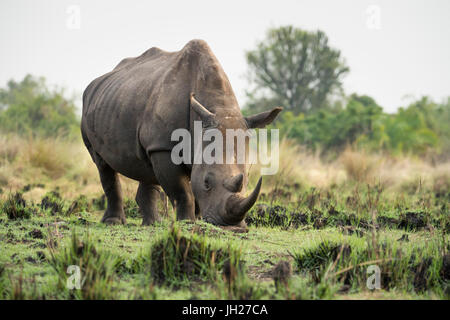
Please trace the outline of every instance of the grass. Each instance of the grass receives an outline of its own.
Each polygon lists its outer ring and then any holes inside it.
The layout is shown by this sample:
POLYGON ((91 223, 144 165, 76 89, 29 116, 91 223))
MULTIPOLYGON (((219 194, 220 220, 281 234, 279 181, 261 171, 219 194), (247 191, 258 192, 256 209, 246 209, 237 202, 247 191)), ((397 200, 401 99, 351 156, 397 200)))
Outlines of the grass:
POLYGON ((431 290, 445 297, 447 283, 450 279, 444 274, 445 267, 444 261, 449 253, 442 254, 445 249, 440 241, 430 242, 424 247, 417 245, 400 245, 398 241, 387 239, 377 248, 371 247, 369 240, 366 244, 356 243, 351 245, 346 243, 335 243, 327 241, 320 242, 317 246, 296 252, 293 256, 299 272, 309 272, 316 281, 320 281, 326 278, 335 280, 355 291, 366 288, 368 266, 375 265, 381 270, 380 278, 381 286, 384 290, 401 289, 407 292, 422 292, 431 290))
POLYGON ((26 219, 30 218, 30 217, 33 212, 33 208, 27 206, 27 203, 20 192, 18 192, 9 195, 7 199, 3 204, 1 209, 7 215, 10 220, 22 219, 26 219))
MULTIPOLYGON (((202 222, 175 222, 173 214, 165 214, 161 222, 148 227, 142 226, 139 209, 134 200, 137 183, 121 176, 128 224, 123 226, 106 226, 99 222, 105 208, 105 201, 95 167, 80 142, 67 143, 59 140, 34 141, 11 136, 0 146, 0 299, 446 299, 450 299, 449 213, 450 193, 450 163, 430 164, 418 159, 403 157, 397 158, 361 153, 349 149, 338 159, 326 161, 312 154, 307 154, 285 139, 281 145, 280 175, 264 178, 262 194, 247 216, 248 232, 238 233, 202 222), (366 287, 369 265, 377 265, 381 271, 381 288, 372 290, 366 287), (66 285, 71 273, 66 272, 70 265, 79 267, 81 272, 81 289, 68 289, 66 285), (47 150, 42 145, 53 145, 60 155, 35 154, 36 150, 47 150), (60 171, 58 161, 64 164, 60 171), (42 146, 29 146, 35 142, 42 146)), ((256 183, 258 165, 250 169, 250 184, 256 183)), ((161 213, 173 212, 162 200, 157 204, 161 213)))
POLYGON ((194 233, 188 235, 184 234, 178 226, 175 224, 153 244, 150 250, 150 257, 151 265, 150 272, 151 276, 156 282, 174 285, 179 285, 183 284, 189 286, 191 281, 208 280, 213 281, 217 279, 219 271, 223 270, 226 264, 230 274, 234 272, 229 270, 238 270, 242 264, 240 255, 240 251, 235 244, 220 243, 194 233))
POLYGON ((99 251, 96 247, 95 241, 87 234, 81 240, 75 232, 69 242, 60 251, 50 246, 50 252, 51 256, 49 263, 58 275, 58 282, 57 287, 58 291, 69 291, 68 298, 89 299, 112 299, 116 297, 113 289, 116 266, 120 259, 107 251, 99 251), (78 284, 71 280, 69 275, 75 273, 75 269, 69 269, 74 266, 79 268, 80 272, 80 278, 78 284), (72 286, 79 286, 78 290, 66 290, 69 282, 73 282, 72 286))

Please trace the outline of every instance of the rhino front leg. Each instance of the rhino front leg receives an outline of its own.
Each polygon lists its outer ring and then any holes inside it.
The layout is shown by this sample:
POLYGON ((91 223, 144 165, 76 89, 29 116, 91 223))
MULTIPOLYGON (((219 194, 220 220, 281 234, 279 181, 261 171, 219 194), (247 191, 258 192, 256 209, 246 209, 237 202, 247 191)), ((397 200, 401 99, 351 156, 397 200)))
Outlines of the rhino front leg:
POLYGON ((117 173, 102 159, 98 156, 96 156, 95 160, 99 173, 101 181, 107 200, 107 208, 101 221, 102 222, 108 224, 125 224, 126 220, 125 215, 123 209, 123 204, 121 187, 119 179, 117 173))
POLYGON ((176 165, 172 162, 170 152, 155 152, 157 153, 152 153, 150 157, 153 168, 153 170, 158 181, 176 209, 177 220, 181 220, 186 219, 195 220, 195 200, 189 181, 189 176, 182 166, 176 165))
POLYGON ((159 196, 159 190, 156 185, 150 184, 144 182, 140 182, 135 199, 141 211, 143 216, 143 220, 142 225, 150 225, 154 222, 160 220, 160 217, 158 213, 157 206, 157 200, 159 196))

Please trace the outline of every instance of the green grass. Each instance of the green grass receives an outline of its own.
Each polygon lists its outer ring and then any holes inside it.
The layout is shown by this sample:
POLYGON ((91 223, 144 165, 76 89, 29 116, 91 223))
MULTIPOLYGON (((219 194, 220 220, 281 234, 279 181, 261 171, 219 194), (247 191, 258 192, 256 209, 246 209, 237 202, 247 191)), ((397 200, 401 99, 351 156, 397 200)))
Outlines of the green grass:
POLYGON ((151 266, 150 271, 151 277, 159 283, 190 286, 191 281, 213 281, 217 279, 219 272, 223 270, 225 265, 228 269, 237 270, 241 268, 241 254, 240 250, 236 244, 230 242, 226 243, 217 240, 211 239, 204 235, 199 235, 193 232, 189 233, 183 232, 181 228, 174 224, 163 235, 156 239, 150 249, 150 262, 151 266))
POLYGON ((139 211, 133 200, 126 200, 127 225, 109 226, 99 223, 104 207, 104 198, 97 194, 89 197, 78 195, 72 199, 62 198, 56 190, 44 193, 38 202, 26 201, 24 197, 33 187, 6 196, 0 204, 0 298, 7 299, 370 299, 450 299, 449 214, 448 210, 449 194, 432 188, 398 195, 386 192, 379 186, 348 184, 322 189, 285 185, 275 188, 262 197, 246 218, 250 228, 247 233, 237 233, 202 222, 174 222, 171 214, 159 223, 148 227, 142 226, 139 211), (381 290, 367 288, 367 267, 373 263, 381 268, 381 290), (69 290, 65 284, 71 275, 66 270, 72 264, 81 269, 81 290, 69 290))

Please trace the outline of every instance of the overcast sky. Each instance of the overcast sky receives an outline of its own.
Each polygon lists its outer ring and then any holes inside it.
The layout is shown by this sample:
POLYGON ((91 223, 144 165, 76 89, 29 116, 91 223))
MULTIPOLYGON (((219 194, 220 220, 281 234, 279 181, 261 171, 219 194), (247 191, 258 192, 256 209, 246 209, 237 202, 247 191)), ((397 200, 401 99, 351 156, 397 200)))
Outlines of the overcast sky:
POLYGON ((263 39, 268 28, 288 24, 309 30, 321 29, 327 34, 333 47, 340 49, 351 71, 344 80, 345 93, 355 92, 372 96, 389 112, 415 98, 426 94, 439 101, 450 94, 450 0, 417 1, 413 0, 370 1, 362 0, 322 0, 222 1, 171 1, 167 0, 149 1, 100 1, 0 0, 0 86, 4 86, 9 79, 21 79, 28 73, 45 76, 50 84, 67 87, 68 92, 80 95, 91 80, 111 70, 123 58, 138 55, 154 45, 168 51, 178 51, 189 39, 199 38, 207 41, 223 66, 242 106, 244 102, 247 82, 244 76, 246 70, 245 51, 253 48, 256 42, 263 39))

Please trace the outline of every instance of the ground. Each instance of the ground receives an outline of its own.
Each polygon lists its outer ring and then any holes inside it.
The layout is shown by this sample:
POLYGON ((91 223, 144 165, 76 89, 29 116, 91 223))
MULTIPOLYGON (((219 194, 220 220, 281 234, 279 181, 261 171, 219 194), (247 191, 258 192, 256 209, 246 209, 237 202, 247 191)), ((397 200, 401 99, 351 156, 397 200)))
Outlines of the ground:
MULTIPOLYGON (((247 215, 248 229, 217 227, 204 222, 175 221, 173 209, 164 207, 164 197, 158 205, 164 220, 151 226, 141 226, 141 217, 134 199, 136 183, 122 177, 127 225, 110 226, 100 223, 105 204, 95 168, 84 155, 77 158, 81 149, 77 145, 66 159, 59 157, 56 164, 29 150, 26 156, 18 154, 18 159, 0 162, 2 189, 0 196, 0 299, 299 299, 450 299, 449 215, 450 181, 446 164, 434 167, 415 160, 408 162, 408 179, 401 177, 399 172, 404 172, 405 160, 396 160, 371 171, 370 164, 378 161, 354 154, 350 164, 341 159, 325 164, 312 157, 299 159, 306 169, 298 173, 300 166, 282 162, 279 176, 265 178, 264 189, 257 203, 247 215), (71 265, 79 266, 81 273, 81 286, 80 290, 67 288, 72 274, 67 268, 71 265), (376 283, 368 270, 371 265, 380 268, 379 289, 370 285, 376 283), (318 164, 312 169, 311 158, 318 164), (62 169, 57 163, 65 163, 62 169), (360 165, 364 161, 370 165, 360 165)), ((59 153, 65 146, 52 144, 59 153)), ((257 177, 252 170, 250 179, 253 184, 257 177)))

